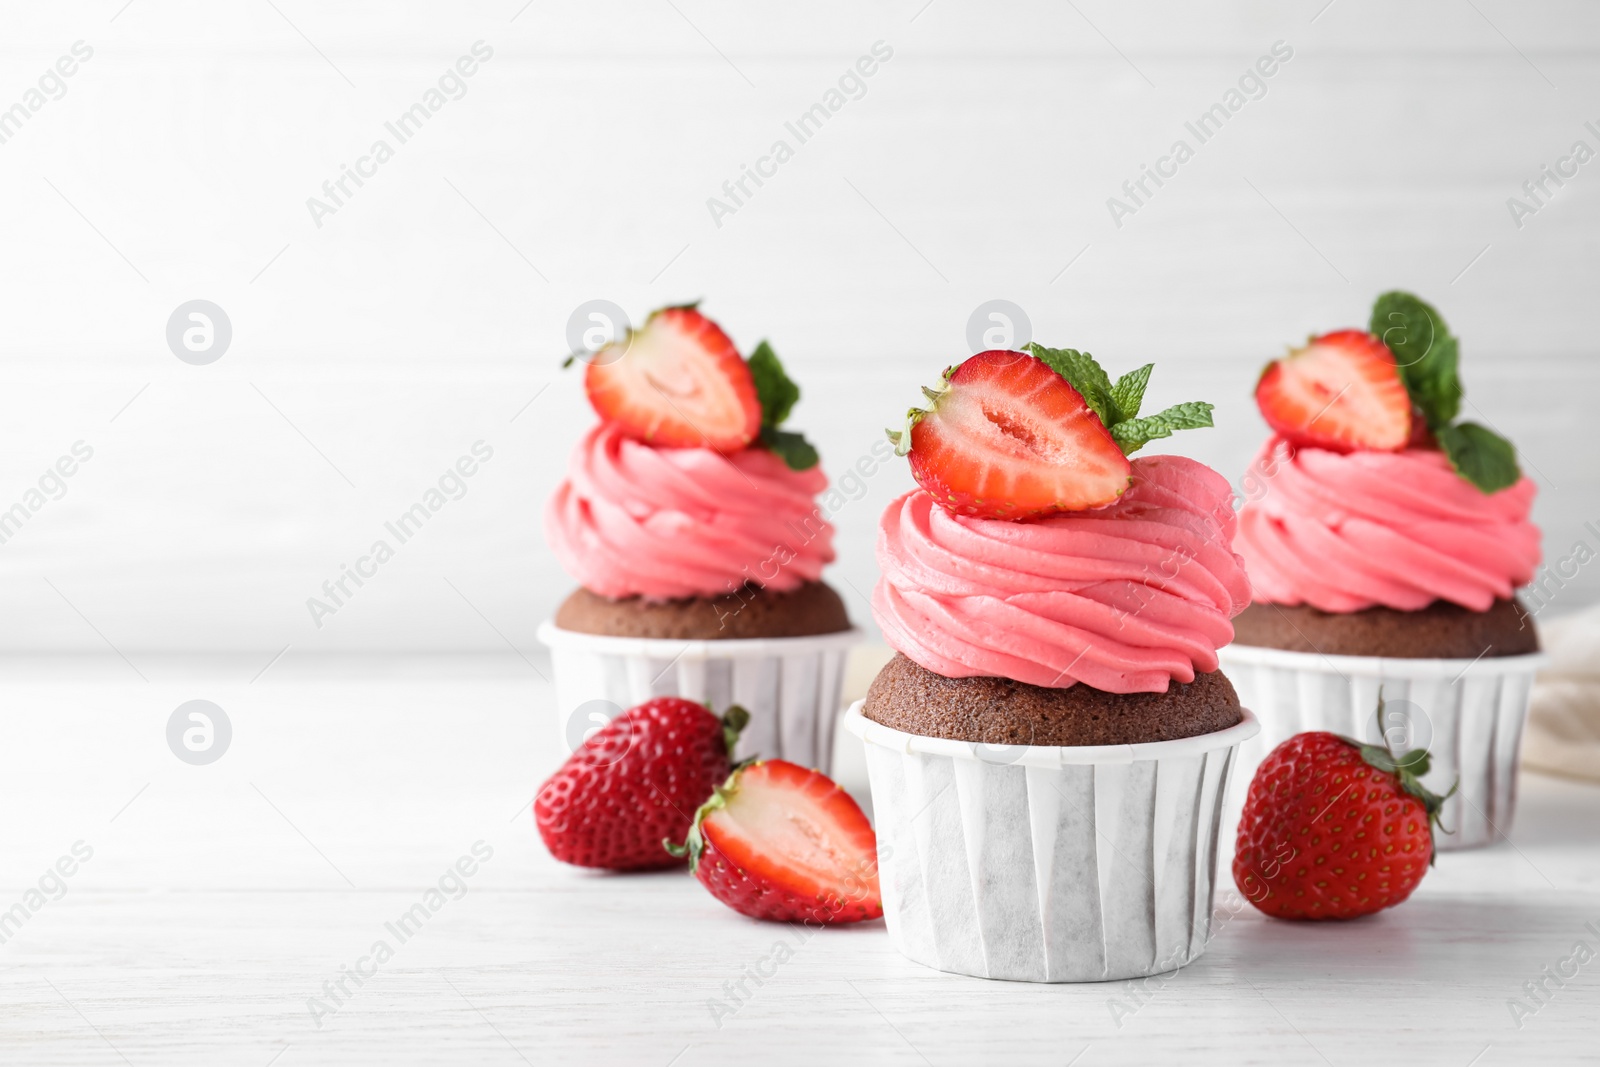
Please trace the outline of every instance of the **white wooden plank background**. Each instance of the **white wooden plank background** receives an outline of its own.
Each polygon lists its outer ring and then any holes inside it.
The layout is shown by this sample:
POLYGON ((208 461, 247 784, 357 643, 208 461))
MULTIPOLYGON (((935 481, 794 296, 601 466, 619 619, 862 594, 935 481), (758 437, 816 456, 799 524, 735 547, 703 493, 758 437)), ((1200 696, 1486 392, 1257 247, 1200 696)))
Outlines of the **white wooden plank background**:
POLYGON ((605 877, 559 866, 541 848, 526 808, 538 784, 563 754, 547 688, 529 664, 508 653, 495 657, 298 657, 250 685, 247 659, 146 658, 146 685, 113 657, 11 658, 0 664, 0 698, 9 726, 0 754, 0 907, 9 908, 78 840, 93 850, 59 895, 0 945, 0 1054, 7 1063, 45 1065, 584 1064, 821 1063, 1095 1065, 1173 1061, 1243 1065, 1395 1062, 1444 1067, 1593 1063, 1600 993, 1592 961, 1518 1026, 1507 1003, 1582 942, 1600 947, 1584 924, 1600 924, 1600 788, 1529 775, 1510 843, 1443 857, 1410 902, 1372 919, 1346 924, 1285 924, 1244 909, 1220 926, 1206 956, 1145 997, 1123 983, 1059 986, 990 982, 940 974, 899 958, 879 922, 816 934, 740 1006, 723 989, 796 931, 735 916, 683 873, 605 877), (173 707, 197 697, 222 705, 234 728, 230 748, 210 766, 187 766, 166 749, 164 728, 173 707), (403 945, 384 930, 479 840, 494 855, 403 945), (385 937, 396 954, 319 1028, 306 1004, 385 937), (739 1010, 714 1018, 713 999, 739 1010))
MULTIPOLYGON (((1462 338, 1474 412, 1513 436, 1542 487, 1537 513, 1557 558, 1600 516, 1600 472, 1586 438, 1598 377, 1591 326, 1600 163, 1589 165, 1518 231, 1506 197, 1600 120, 1600 8, 1576 2, 1106 4, 824 3, 779 12, 730 3, 208 4, 107 0, 7 9, 0 39, 0 104, 9 104, 78 39, 95 55, 0 151, 0 194, 8 208, 0 251, 0 507, 8 506, 79 439, 95 457, 0 552, 0 646, 16 650, 249 650, 257 661, 345 650, 530 648, 535 626, 570 585, 541 543, 538 513, 589 413, 575 376, 558 373, 567 316, 580 301, 603 296, 635 311, 699 295, 744 346, 770 336, 807 389, 797 418, 841 471, 946 363, 964 355, 967 317, 982 300, 1005 297, 1028 309, 1036 337, 1090 348, 1116 367, 1157 360, 1153 401, 1217 401, 1220 428, 1170 443, 1237 474, 1264 430, 1247 397, 1258 365, 1307 332, 1361 322, 1376 291, 1409 286, 1438 302, 1462 338), (497 450, 482 474, 336 616, 315 628, 305 603, 478 439, 497 450), (495 56, 340 212, 315 229, 303 203, 479 39, 495 56), (1295 57, 1139 214, 1114 228, 1104 203, 1280 39, 1295 57), (880 39, 895 56, 744 208, 716 228, 704 203, 880 39), (171 309, 196 296, 220 303, 235 326, 231 350, 209 367, 180 364, 163 343, 171 309)), ((841 561, 832 573, 864 623, 876 513, 910 479, 895 465, 839 515, 841 561)), ((1552 611, 1578 607, 1600 594, 1592 568, 1562 590, 1552 611)))

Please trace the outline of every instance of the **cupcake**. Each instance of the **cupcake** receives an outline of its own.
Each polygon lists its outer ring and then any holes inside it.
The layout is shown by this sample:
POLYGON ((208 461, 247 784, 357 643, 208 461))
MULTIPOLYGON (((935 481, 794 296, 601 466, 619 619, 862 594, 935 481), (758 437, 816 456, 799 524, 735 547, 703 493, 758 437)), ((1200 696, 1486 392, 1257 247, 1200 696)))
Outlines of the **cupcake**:
POLYGON ((584 387, 601 421, 581 439, 545 512, 545 537, 563 567, 580 585, 539 630, 540 639, 551 648, 560 718, 569 748, 576 748, 594 717, 659 696, 682 696, 719 708, 741 703, 752 716, 740 742, 740 753, 827 767, 845 657, 857 637, 840 596, 820 579, 833 554, 833 531, 817 498, 828 488, 815 451, 800 433, 781 428, 800 394, 764 340, 746 361, 721 329, 691 305, 658 310, 636 331, 582 358, 587 362, 584 387))
POLYGON ((1257 402, 1273 432, 1248 470, 1235 544, 1250 573, 1253 603, 1236 621, 1237 642, 1223 658, 1243 697, 1261 717, 1263 732, 1242 758, 1251 768, 1276 744, 1301 731, 1324 730, 1400 748, 1428 748, 1434 756, 1427 787, 1441 794, 1460 783, 1443 811, 1441 849, 1486 845, 1511 824, 1521 732, 1540 646, 1530 615, 1514 594, 1531 579, 1540 560, 1540 531, 1529 519, 1536 487, 1519 470, 1512 444, 1482 425, 1460 420, 1459 344, 1435 309, 1412 295, 1392 291, 1376 300, 1368 331, 1343 330, 1318 337, 1267 367, 1256 388, 1257 402), (1384 721, 1375 716, 1382 691, 1384 721))
POLYGON ((890 939, 905 956, 938 969, 983 977, 1048 982, 1120 979, 1170 971, 1198 956, 1209 940, 1220 806, 1234 750, 1257 728, 1218 666, 1217 649, 1232 639, 1231 617, 1248 603, 1248 580, 1230 545, 1236 522, 1227 480, 1198 462, 1178 456, 1126 457, 1151 439, 1211 423, 1210 404, 1188 403, 1139 417, 1149 365, 1112 381, 1088 354, 1029 345, 1029 352, 985 351, 952 369, 896 440, 920 486, 891 503, 881 519, 873 613, 896 654, 845 721, 865 742, 880 847, 880 878, 890 939))

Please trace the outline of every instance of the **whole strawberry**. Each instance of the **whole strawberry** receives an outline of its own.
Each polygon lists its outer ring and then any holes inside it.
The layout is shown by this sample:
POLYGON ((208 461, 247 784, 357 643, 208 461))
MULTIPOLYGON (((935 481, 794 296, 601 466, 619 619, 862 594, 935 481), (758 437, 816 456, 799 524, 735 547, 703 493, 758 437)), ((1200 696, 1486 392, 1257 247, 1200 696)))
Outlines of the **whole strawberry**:
POLYGON ((1238 888, 1262 912, 1285 919, 1349 919, 1371 914, 1404 901, 1415 889, 1434 859, 1432 831, 1445 798, 1429 792, 1418 780, 1430 769, 1427 751, 1417 750, 1397 756, 1381 746, 1363 745, 1328 732, 1301 732, 1278 746, 1264 759, 1251 783, 1239 827, 1233 873, 1238 888))
POLYGON ((662 839, 681 840, 690 828, 695 810, 731 772, 733 748, 749 714, 735 705, 720 719, 701 704, 673 696, 646 702, 617 716, 583 743, 539 790, 532 809, 545 846, 556 859, 575 865, 616 870, 637 870, 675 866, 682 861, 663 850, 662 839))
POLYGON ((879 918, 883 914, 877 869, 876 837, 863 812, 851 797, 823 774, 780 759, 741 766, 698 810, 684 844, 666 843, 675 856, 688 855, 694 875, 717 899, 740 913, 760 920, 847 923, 879 918))

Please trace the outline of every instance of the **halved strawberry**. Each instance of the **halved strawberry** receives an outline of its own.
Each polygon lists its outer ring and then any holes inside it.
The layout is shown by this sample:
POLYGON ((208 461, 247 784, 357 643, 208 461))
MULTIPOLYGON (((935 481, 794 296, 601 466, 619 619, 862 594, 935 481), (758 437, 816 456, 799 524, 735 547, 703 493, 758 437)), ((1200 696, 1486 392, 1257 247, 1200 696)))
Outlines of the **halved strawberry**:
POLYGON ((1102 506, 1114 502, 1127 488, 1132 470, 1127 457, 1079 391, 1039 358, 1017 351, 989 350, 973 356, 948 372, 941 390, 925 390, 932 409, 912 412, 908 454, 915 479, 936 501, 955 514, 1010 519, 1102 506))
POLYGON ((717 899, 737 911, 757 919, 843 924, 882 917, 874 831, 853 799, 823 774, 783 760, 766 760, 737 769, 698 810, 684 845, 666 843, 673 855, 688 855, 693 873, 717 899))
POLYGON ((731 340, 716 324, 690 306, 666 308, 653 313, 642 326, 590 356, 584 382, 591 403, 600 416, 642 441, 667 447, 706 447, 721 452, 738 451, 753 442, 761 431, 761 407, 751 372, 731 340))
POLYGON ((1412 430, 1412 402, 1399 373, 1394 356, 1379 338, 1360 330, 1341 330, 1319 337, 1266 367, 1255 389, 1258 406, 1271 427, 1293 443, 1342 452, 1362 450, 1397 451, 1407 446, 1412 430))

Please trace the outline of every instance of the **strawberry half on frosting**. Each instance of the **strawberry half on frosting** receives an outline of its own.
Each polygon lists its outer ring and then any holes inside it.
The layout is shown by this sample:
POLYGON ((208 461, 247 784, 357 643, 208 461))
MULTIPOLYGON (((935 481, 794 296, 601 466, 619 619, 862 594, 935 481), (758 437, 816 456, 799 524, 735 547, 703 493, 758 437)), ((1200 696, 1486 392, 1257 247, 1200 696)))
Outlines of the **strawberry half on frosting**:
POLYGON ((1258 382, 1255 396, 1265 420, 1291 442, 1342 452, 1359 450, 1394 451, 1403 448, 1411 437, 1411 403, 1394 356, 1378 337, 1360 330, 1341 330, 1312 339, 1307 345, 1268 365, 1258 382))
POLYGON ((603 419, 644 442, 671 447, 704 447, 723 452, 736 451, 750 444, 760 434, 762 409, 751 372, 732 341, 720 327, 692 306, 667 307, 651 314, 643 326, 597 351, 590 359, 585 375, 585 387, 592 406, 603 419))
POLYGON ((828 486, 817 452, 802 434, 783 427, 801 394, 766 340, 744 358, 724 331, 691 304, 654 311, 643 325, 604 347, 568 358, 587 362, 583 384, 600 422, 585 434, 571 453, 567 475, 550 499, 545 512, 546 539, 567 572, 589 590, 605 597, 659 600, 725 595, 752 583, 781 593, 820 579, 822 567, 833 559, 833 527, 821 516, 816 499, 828 486))
POLYGON ((1088 353, 1031 345, 1028 352, 982 352, 946 373, 943 390, 928 390, 932 409, 911 411, 908 430, 892 435, 922 487, 893 501, 882 517, 876 551, 882 575, 873 595, 874 614, 891 646, 919 665, 944 677, 996 677, 1061 689, 1081 682, 1110 693, 1159 692, 1217 667, 1216 649, 1233 639, 1231 620, 1248 603, 1249 585, 1239 558, 1228 548, 1235 528, 1231 489, 1225 479, 1199 462, 1176 456, 1126 457, 1150 440, 1211 423, 1211 404, 1192 402, 1140 417, 1150 365, 1112 380, 1088 353))
POLYGON ((1375 607, 1414 612, 1440 600, 1481 613, 1531 580, 1541 557, 1539 529, 1529 519, 1536 488, 1520 471, 1514 447, 1491 428, 1459 418, 1463 395, 1459 372, 1459 343, 1435 308, 1406 292, 1388 292, 1375 301, 1368 329, 1331 332, 1268 366, 1258 383, 1255 399, 1275 434, 1264 444, 1244 481, 1250 500, 1241 510, 1236 547, 1249 566, 1255 601, 1288 606, 1307 605, 1329 613, 1349 613, 1375 607))

